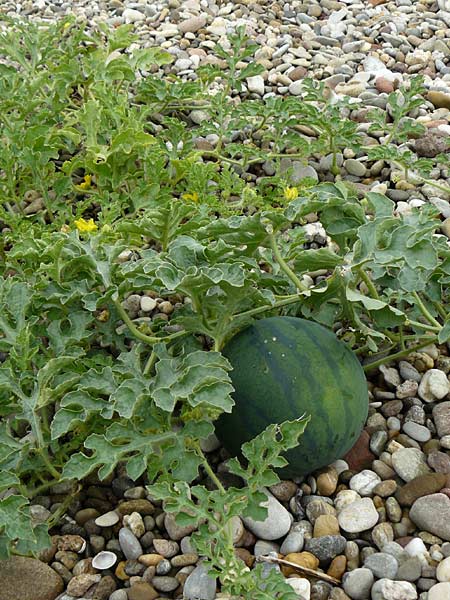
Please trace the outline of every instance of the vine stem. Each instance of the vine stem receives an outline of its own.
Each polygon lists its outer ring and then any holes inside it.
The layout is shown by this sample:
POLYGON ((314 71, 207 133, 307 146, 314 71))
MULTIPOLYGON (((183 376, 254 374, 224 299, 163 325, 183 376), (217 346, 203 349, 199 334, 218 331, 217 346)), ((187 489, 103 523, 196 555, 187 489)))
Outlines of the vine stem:
POLYGON ((202 463, 205 470, 210 478, 222 494, 226 493, 225 489, 205 457, 203 452, 198 443, 198 450, 202 459, 202 463))
POLYGON ((143 375, 145 376, 149 375, 156 361, 157 357, 156 352, 152 351, 147 361, 143 371, 143 375))
POLYGON ((431 314, 419 296, 417 292, 414 291, 413 294, 414 297, 420 310, 425 318, 427 319, 429 323, 440 330, 441 329, 441 325, 431 314))
POLYGON ((294 294, 282 300, 278 301, 271 305, 265 305, 236 314, 232 318, 234 319, 242 317, 252 316, 270 310, 285 306, 301 301, 301 297, 297 294, 294 294))
POLYGON ((301 281, 288 265, 282 256, 276 242, 275 236, 273 232, 268 231, 269 237, 270 246, 272 250, 274 257, 278 263, 281 269, 294 284, 299 291, 307 291, 308 287, 304 284, 301 281))
POLYGON ((409 355, 417 350, 437 341, 438 341, 438 336, 430 336, 427 340, 409 348, 387 356, 364 366, 363 368, 365 372, 369 371, 387 362, 390 362, 409 355))
POLYGON ((36 449, 36 451, 40 456, 42 460, 51 474, 57 481, 60 479, 61 475, 55 468, 52 464, 48 455, 47 451, 44 447, 40 447, 36 449))
POLYGON ((366 285, 369 291, 371 296, 375 299, 379 299, 379 295, 374 284, 368 275, 361 266, 357 270, 361 278, 366 285))
POLYGON ((141 341, 147 344, 152 345, 156 343, 170 340, 186 335, 186 331, 180 331, 165 337, 148 336, 140 331, 134 324, 122 306, 119 300, 114 300, 114 304, 121 318, 135 337, 141 341))

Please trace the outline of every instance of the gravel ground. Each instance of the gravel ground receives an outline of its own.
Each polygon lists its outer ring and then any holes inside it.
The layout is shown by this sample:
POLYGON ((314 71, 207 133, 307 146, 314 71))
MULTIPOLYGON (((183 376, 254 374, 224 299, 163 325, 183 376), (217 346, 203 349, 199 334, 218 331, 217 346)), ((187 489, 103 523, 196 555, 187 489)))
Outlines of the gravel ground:
MULTIPOLYGON (((257 556, 275 552, 297 564, 321 570, 341 582, 335 586, 323 580, 292 577, 293 569, 281 567, 302 600, 366 600, 450 600, 450 353, 446 347, 430 346, 391 367, 382 367, 369 380, 371 404, 365 430, 356 446, 345 458, 303 480, 285 481, 271 489, 269 519, 257 525, 235 519, 235 550, 249 566, 257 556)), ((226 33, 242 23, 259 46, 256 57, 265 67, 264 74, 249 79, 242 94, 255 98, 273 95, 298 95, 305 75, 326 82, 336 95, 351 97, 355 107, 350 116, 360 123, 361 131, 368 131, 363 118, 368 107, 386 108, 387 94, 414 74, 424 75, 428 101, 413 117, 427 127, 427 133, 411 145, 418 156, 435 156, 450 133, 450 0, 384 0, 259 1, 217 2, 206 0, 173 0, 154 2, 26 0, 1 2, 0 13, 48 21, 72 12, 92 25, 102 19, 111 24, 134 23, 142 46, 162 46, 178 59, 161 72, 177 71, 182 78, 195 79, 198 65, 221 62, 212 52, 216 42, 227 47, 226 33)), ((110 481, 100 483, 93 478, 70 508, 67 520, 55 537, 53 547, 40 561, 21 559, 0 563, 3 600, 72 600, 76 598, 107 600, 150 600, 176 598, 215 600, 217 584, 204 576, 203 568, 190 543, 191 530, 179 528, 145 492, 145 481, 133 482, 118 471, 110 481)), ((450 195, 426 185, 412 187, 394 179, 392 170, 382 163, 367 164, 366 156, 347 150, 339 158, 343 177, 366 189, 382 191, 397 203, 399 213, 432 201, 443 215, 442 232, 450 237, 450 195)), ((44 520, 70 488, 62 486, 35 500, 33 511, 36 521, 44 520)), ((225 455, 213 438, 206 449, 219 476, 229 483, 222 465, 225 455)), ((330 159, 324 157, 319 161, 310 160, 307 175, 326 180, 330 159)), ((443 185, 450 185, 449 171, 436 168, 430 177, 443 185)), ((294 178, 305 176, 304 165, 292 160, 294 178)), ((315 235, 322 236, 319 223, 315 235)), ((270 163, 263 166, 270 175, 270 163)))

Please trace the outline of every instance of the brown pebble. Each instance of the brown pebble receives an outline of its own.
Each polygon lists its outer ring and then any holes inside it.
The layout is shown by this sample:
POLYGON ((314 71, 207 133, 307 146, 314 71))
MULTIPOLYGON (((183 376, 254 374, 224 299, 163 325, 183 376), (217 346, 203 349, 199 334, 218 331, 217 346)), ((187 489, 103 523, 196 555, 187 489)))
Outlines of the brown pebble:
POLYGON ((427 474, 421 475, 411 480, 397 491, 396 498, 402 506, 411 506, 418 498, 438 492, 446 483, 446 475, 442 473, 431 473, 427 474))
POLYGON ((337 555, 332 561, 327 571, 327 574, 337 579, 341 579, 345 571, 347 563, 347 558, 343 555, 337 555))
POLYGON ((394 479, 389 479, 381 482, 377 484, 373 490, 373 493, 384 498, 386 498, 394 494, 397 489, 397 483, 394 479))
POLYGON ((117 565, 115 571, 115 576, 119 579, 123 581, 127 581, 129 578, 125 571, 126 561, 120 561, 117 565))
POLYGON ((112 576, 106 575, 100 581, 95 588, 95 590, 92 596, 93 600, 107 600, 111 595, 117 588, 116 582, 112 576))
POLYGON ((134 500, 129 500, 121 503, 117 508, 118 512, 123 515, 129 515, 134 512, 138 512, 142 516, 153 514, 155 509, 154 505, 149 501, 145 499, 136 499, 134 500))
POLYGON ((127 590, 128 600, 156 600, 159 596, 159 592, 150 584, 146 582, 136 582, 127 590))
POLYGON ((92 559, 90 556, 89 558, 83 559, 78 562, 77 563, 74 567, 73 570, 73 574, 75 575, 79 575, 85 573, 92 574, 96 574, 97 570, 92 566, 92 559))
POLYGON ((393 92, 395 88, 394 86, 394 82, 384 77, 378 77, 375 81, 375 86, 378 92, 383 93, 389 93, 393 92))
POLYGON ((58 551, 71 551, 79 553, 84 549, 86 545, 86 541, 82 537, 78 535, 68 535, 68 534, 59 537, 57 541, 57 547, 58 551))
MULTIPOLYGON (((285 560, 310 569, 317 569, 319 565, 319 560, 312 553, 308 552, 303 552, 299 553, 290 553, 284 557, 285 560)), ((282 565, 281 569, 283 573, 286 577, 292 574, 298 574, 298 571, 294 568, 286 565, 282 565)))
POLYGON ((184 553, 186 554, 181 554, 173 557, 170 562, 171 562, 172 566, 177 568, 186 566, 194 564, 198 561, 198 555, 194 553, 184 553))
POLYGON ((77 563, 79 559, 79 555, 77 553, 66 551, 58 551, 55 555, 55 560, 63 564, 67 569, 72 570, 77 563))
POLYGON ((340 535, 340 530, 338 520, 334 515, 319 515, 314 524, 313 537, 315 538, 330 535, 340 535))
POLYGON ((363 430, 360 436, 350 451, 344 456, 344 460, 348 463, 349 469, 358 472, 371 467, 372 461, 377 457, 369 450, 370 437, 367 431, 363 430))
POLYGON ((301 66, 296 66, 293 70, 289 72, 289 77, 292 81, 296 81, 302 79, 306 76, 308 72, 306 68, 301 66))
POLYGON ((328 467, 320 472, 316 479, 317 485, 317 490, 320 495, 325 496, 331 496, 335 491, 337 486, 338 480, 338 473, 334 467, 328 467))
POLYGON ((298 488, 297 484, 289 480, 285 480, 278 483, 274 485, 269 488, 270 492, 281 502, 288 502, 295 494, 298 488))
POLYGON ((84 526, 85 523, 90 520, 98 517, 99 513, 96 509, 92 508, 84 508, 86 509, 79 510, 75 515, 75 520, 78 525, 84 526))
POLYGON ((161 538, 155 538, 153 541, 153 545, 156 553, 166 558, 171 558, 176 555, 179 551, 179 544, 173 540, 169 540, 161 538))
POLYGON ((251 554, 251 553, 248 549, 244 548, 235 548, 234 551, 235 555, 239 558, 250 568, 252 567, 255 561, 255 556, 251 554))
POLYGON ((151 566, 156 566, 160 561, 164 559, 162 555, 154 553, 148 553, 150 554, 145 554, 141 555, 138 559, 138 561, 148 567, 151 566))
POLYGON ((79 597, 83 596, 89 589, 89 588, 97 583, 101 580, 101 575, 99 574, 94 575, 90 574, 82 574, 76 576, 71 579, 67 586, 67 594, 72 596, 79 597))

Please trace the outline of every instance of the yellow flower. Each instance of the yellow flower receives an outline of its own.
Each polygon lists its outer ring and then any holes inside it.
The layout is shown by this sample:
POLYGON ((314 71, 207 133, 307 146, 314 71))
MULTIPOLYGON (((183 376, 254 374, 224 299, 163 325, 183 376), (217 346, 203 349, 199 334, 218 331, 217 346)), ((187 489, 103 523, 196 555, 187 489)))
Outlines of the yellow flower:
POLYGON ((85 233, 85 232, 89 233, 97 230, 99 227, 95 224, 93 219, 92 218, 88 220, 88 221, 83 218, 74 221, 74 223, 79 232, 85 233))
POLYGON ((284 198, 289 201, 291 201, 297 198, 298 196, 298 189, 295 187, 286 187, 284 190, 284 198))
POLYGON ((183 199, 188 200, 190 200, 196 203, 198 203, 199 199, 199 196, 197 192, 192 192, 194 193, 187 193, 183 194, 183 199))
POLYGON ((69 225, 65 224, 61 226, 60 231, 64 233, 69 233, 70 231, 71 230, 69 225))
POLYGON ((83 190, 90 189, 92 181, 92 176, 88 174, 84 176, 84 182, 83 182, 77 186, 83 190))

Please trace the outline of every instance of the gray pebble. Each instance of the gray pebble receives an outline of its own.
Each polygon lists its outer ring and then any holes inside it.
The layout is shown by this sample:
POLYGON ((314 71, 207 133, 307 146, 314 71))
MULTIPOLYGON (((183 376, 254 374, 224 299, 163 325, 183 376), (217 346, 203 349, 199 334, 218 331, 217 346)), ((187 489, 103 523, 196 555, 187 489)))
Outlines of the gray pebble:
POLYGON ((127 559, 136 559, 140 557, 143 553, 141 545, 139 541, 133 533, 129 529, 125 528, 121 528, 119 531, 119 541, 121 549, 123 553, 127 559))
POLYGON ((374 576, 371 570, 367 568, 357 568, 345 574, 343 578, 343 587, 346 594, 354 600, 368 600, 370 596, 370 591, 374 581, 374 576))
POLYGON ((398 570, 398 563, 395 557, 385 552, 378 552, 367 557, 364 562, 364 567, 370 569, 374 575, 378 578, 386 577, 394 580, 398 570))

